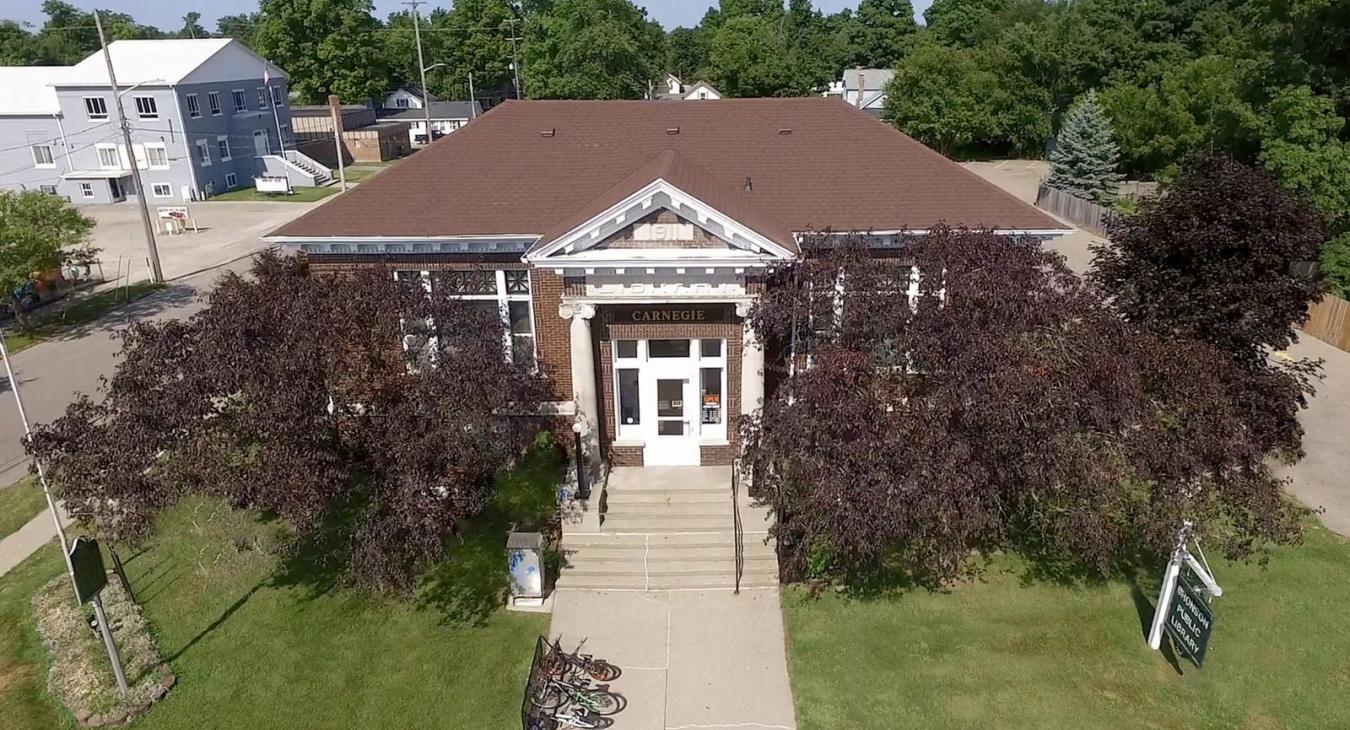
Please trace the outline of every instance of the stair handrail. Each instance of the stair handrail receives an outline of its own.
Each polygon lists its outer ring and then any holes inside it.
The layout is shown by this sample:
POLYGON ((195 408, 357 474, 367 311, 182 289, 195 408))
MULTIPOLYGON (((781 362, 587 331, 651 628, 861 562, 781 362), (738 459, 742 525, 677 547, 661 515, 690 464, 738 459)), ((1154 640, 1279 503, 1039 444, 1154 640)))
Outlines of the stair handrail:
POLYGON ((284 150, 283 158, 300 166, 300 162, 312 166, 315 171, 322 173, 331 179, 333 175, 332 169, 300 151, 295 149, 284 150))
POLYGON ((734 594, 739 594, 744 565, 743 542, 744 535, 739 503, 739 467, 738 460, 733 459, 731 485, 733 512, 734 581, 734 594))

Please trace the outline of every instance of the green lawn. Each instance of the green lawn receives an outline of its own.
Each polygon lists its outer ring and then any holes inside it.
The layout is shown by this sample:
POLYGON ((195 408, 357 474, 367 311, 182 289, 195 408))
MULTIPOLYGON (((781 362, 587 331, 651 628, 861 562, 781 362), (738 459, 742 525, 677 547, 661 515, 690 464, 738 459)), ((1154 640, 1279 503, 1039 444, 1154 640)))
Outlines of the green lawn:
POLYGON ((11 352, 17 352, 48 339, 57 337, 75 327, 85 324, 121 306, 164 288, 164 284, 155 284, 148 281, 143 281, 127 286, 106 290, 87 296, 79 295, 41 307, 30 314, 31 326, 10 331, 7 327, 5 334, 7 346, 11 352))
MULTIPOLYGON (((164 700, 132 727, 149 729, 250 728, 518 728, 521 694, 536 636, 547 631, 547 616, 508 613, 499 606, 505 584, 504 523, 551 500, 562 462, 540 451, 502 479, 496 507, 468 533, 413 601, 381 599, 343 588, 317 565, 276 557, 285 527, 204 499, 190 499, 164 514, 146 550, 123 555, 133 587, 179 683, 164 700)), ((45 656, 26 612, 27 600, 42 581, 60 573, 59 554, 49 547, 0 581, 0 717, 6 730, 73 727, 73 718, 55 708, 43 689, 45 656)))
POLYGON ((1215 627, 1204 669, 1197 669, 1183 659, 1177 668, 1144 644, 1144 630, 1156 595, 1155 578, 1136 588, 1122 581, 1078 589, 1023 579, 1022 565, 1013 558, 999 558, 984 579, 939 595, 918 590, 887 598, 853 598, 832 594, 816 600, 797 588, 784 593, 789 662, 801 730, 844 728, 1248 728, 1253 729, 1350 727, 1350 612, 1350 543, 1318 525, 1311 527, 1304 545, 1277 551, 1265 571, 1254 565, 1212 563, 1226 596, 1214 601, 1215 627))
POLYGON ((291 195, 259 193, 252 187, 242 187, 212 196, 210 201, 249 201, 272 202, 291 202, 300 203, 317 201, 341 192, 340 185, 332 185, 324 187, 294 187, 291 195))
MULTIPOLYGON (((364 164, 349 165, 345 169, 346 178, 348 182, 359 182, 367 179, 385 169, 388 165, 364 164)), ((336 168, 334 171, 334 180, 338 177, 336 168)))
POLYGON ((13 533, 46 508, 45 497, 34 478, 26 478, 11 486, 0 486, 0 539, 13 533))

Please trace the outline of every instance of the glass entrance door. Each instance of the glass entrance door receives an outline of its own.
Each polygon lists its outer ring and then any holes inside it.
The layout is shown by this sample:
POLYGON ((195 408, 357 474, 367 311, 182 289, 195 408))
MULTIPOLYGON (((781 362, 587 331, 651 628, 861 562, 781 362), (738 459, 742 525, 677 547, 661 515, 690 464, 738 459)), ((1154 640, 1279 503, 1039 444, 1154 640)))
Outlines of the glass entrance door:
POLYGON ((701 444, 726 445, 726 364, 724 340, 657 339, 651 340, 620 340, 613 343, 615 439, 629 445, 642 444, 645 465, 699 465, 701 444))

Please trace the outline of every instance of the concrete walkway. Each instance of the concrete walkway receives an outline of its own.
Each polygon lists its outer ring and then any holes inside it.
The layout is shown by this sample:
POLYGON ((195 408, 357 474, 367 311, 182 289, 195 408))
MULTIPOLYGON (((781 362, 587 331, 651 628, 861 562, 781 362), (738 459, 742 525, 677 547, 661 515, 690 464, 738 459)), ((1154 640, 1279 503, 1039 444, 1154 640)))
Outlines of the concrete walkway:
MULTIPOLYGON (((56 537, 56 530, 49 510, 44 510, 16 531, 0 540, 0 576, 4 575, 24 560, 56 537)), ((69 526, 73 521, 62 511, 62 526, 69 526)))
POLYGON ((561 636, 564 649, 572 650, 584 638, 583 651, 616 664, 624 672, 609 687, 627 700, 627 708, 613 717, 615 730, 727 730, 733 728, 794 729, 796 725, 785 656, 783 624, 777 588, 745 589, 738 595, 728 591, 601 591, 561 589, 556 593, 552 626, 552 637, 561 636))

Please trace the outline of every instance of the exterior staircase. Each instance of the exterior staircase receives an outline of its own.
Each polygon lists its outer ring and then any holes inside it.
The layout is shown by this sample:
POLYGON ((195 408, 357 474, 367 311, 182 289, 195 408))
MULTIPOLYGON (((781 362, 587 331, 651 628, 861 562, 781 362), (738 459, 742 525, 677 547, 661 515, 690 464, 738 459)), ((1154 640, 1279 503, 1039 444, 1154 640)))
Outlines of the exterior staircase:
MULTIPOLYGON (((731 589, 735 586, 736 538, 730 467, 617 467, 611 471, 605 492, 606 504, 599 534, 566 534, 563 538, 564 568, 556 586, 560 589, 622 590, 731 589)), ((738 499, 743 529, 741 588, 772 587, 779 583, 775 548, 767 533, 770 524, 768 508, 753 506, 742 486, 738 499)))
POLYGON ((302 170, 314 179, 314 187, 323 186, 333 182, 332 170, 310 157, 293 149, 287 149, 283 154, 285 160, 302 170))

